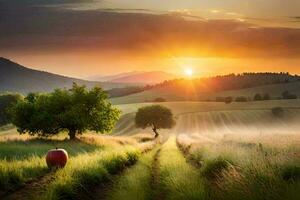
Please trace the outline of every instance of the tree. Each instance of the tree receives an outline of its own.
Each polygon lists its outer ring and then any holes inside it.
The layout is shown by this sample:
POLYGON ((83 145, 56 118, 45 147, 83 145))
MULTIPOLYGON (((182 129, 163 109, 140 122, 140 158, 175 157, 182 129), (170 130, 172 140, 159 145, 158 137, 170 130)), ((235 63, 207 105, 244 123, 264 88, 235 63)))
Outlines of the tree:
POLYGON ((16 126, 21 134, 28 133, 31 135, 45 136, 45 137, 54 135, 62 131, 68 131, 70 139, 75 139, 77 134, 82 134, 85 130, 90 130, 102 133, 110 132, 119 118, 120 111, 112 107, 112 106, 107 100, 107 96, 105 92, 103 92, 101 88, 96 87, 88 91, 85 86, 79 86, 74 83, 72 89, 69 90, 65 89, 57 89, 53 92, 48 94, 30 94, 21 102, 16 105, 13 110, 13 122, 16 126))
POLYGON ((261 101, 262 99, 262 98, 261 94, 257 93, 256 95, 255 93, 254 100, 255 101, 261 101))
POLYGON ((0 126, 5 125, 9 123, 11 123, 11 115, 10 110, 15 104, 23 99, 23 96, 19 94, 15 93, 17 94, 9 93, 4 94, 0 95, 0 126))
POLYGON ((226 97, 225 97, 224 101, 226 104, 230 104, 233 100, 234 99, 230 96, 226 97))
POLYGON ((175 125, 175 121, 171 110, 163 106, 159 105, 150 105, 152 106, 148 106, 140 108, 136 114, 135 121, 135 123, 138 128, 142 128, 144 129, 148 127, 152 128, 152 129, 155 134, 155 138, 159 136, 158 129, 169 129, 171 128, 175 125))

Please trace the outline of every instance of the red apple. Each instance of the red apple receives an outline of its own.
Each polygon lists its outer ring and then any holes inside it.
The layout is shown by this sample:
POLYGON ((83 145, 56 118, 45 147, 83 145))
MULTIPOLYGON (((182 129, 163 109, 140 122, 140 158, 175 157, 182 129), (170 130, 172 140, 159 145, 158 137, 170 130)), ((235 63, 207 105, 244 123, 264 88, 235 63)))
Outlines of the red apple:
POLYGON ((62 149, 51 149, 53 150, 49 150, 46 157, 46 162, 49 168, 62 168, 66 165, 68 158, 68 154, 66 150, 62 149))

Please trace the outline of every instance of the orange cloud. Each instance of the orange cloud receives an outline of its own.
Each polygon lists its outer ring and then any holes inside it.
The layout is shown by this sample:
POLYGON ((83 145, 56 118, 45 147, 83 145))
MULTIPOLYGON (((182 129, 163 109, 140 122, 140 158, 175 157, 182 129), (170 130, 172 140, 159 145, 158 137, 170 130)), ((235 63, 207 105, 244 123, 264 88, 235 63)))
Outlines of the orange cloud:
POLYGON ((215 61, 198 62, 204 75, 216 72, 223 73, 241 71, 258 71, 265 68, 279 70, 285 69, 287 66, 295 72, 298 72, 300 51, 300 29, 276 27, 259 27, 242 20, 206 20, 196 17, 184 12, 168 14, 131 13, 120 13, 113 10, 69 10, 56 7, 45 7, 39 8, 25 7, 19 8, 18 12, 1 7, 0 12, 0 52, 2 56, 8 55, 11 59, 18 58, 20 63, 30 66, 45 66, 44 70, 51 69, 51 71, 68 75, 83 76, 98 73, 114 73, 114 71, 130 71, 138 68, 151 70, 170 69, 175 65, 171 60, 175 57, 210 58, 215 61), (280 61, 273 63, 274 57, 280 61), (208 65, 211 69, 205 71, 208 65), (194 17, 192 21, 188 19, 194 17))
POLYGON ((8 12, 0 23, 1 32, 0 35, 0 51, 23 51, 40 52, 86 50, 104 52, 124 52, 127 54, 137 54, 163 56, 205 56, 228 57, 296 57, 300 55, 300 29, 282 28, 272 28, 256 27, 243 21, 225 20, 188 20, 181 16, 173 15, 159 15, 135 13, 121 13, 98 11, 78 11, 48 8, 43 8, 42 12, 39 10, 25 9, 21 12, 17 14, 8 12))

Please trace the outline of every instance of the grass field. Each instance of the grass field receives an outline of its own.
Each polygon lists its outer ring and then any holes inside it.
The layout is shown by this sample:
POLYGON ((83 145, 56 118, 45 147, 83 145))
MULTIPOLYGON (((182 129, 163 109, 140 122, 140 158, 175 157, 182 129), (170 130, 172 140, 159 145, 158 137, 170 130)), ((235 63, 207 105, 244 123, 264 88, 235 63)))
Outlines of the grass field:
POLYGON ((70 199, 106 199, 110 200, 127 199, 139 200, 162 199, 199 199, 216 200, 243 199, 274 200, 298 199, 300 189, 300 138, 298 122, 300 118, 300 101, 296 100, 287 101, 272 101, 225 104, 221 103, 185 102, 170 102, 162 104, 172 109, 176 118, 177 126, 170 130, 161 130, 163 137, 155 141, 150 130, 135 129, 134 120, 135 113, 139 107, 150 104, 125 104, 117 106, 123 111, 123 116, 117 125, 113 136, 101 136, 94 133, 86 133, 76 141, 66 141, 67 134, 63 133, 51 139, 41 139, 18 134, 13 127, 5 127, 0 132, 0 199, 43 199, 47 200, 70 199), (57 170, 49 170, 46 165, 45 156, 48 150, 56 147, 67 149, 70 158, 65 168, 57 170), (272 115, 271 109, 277 106, 284 107, 284 116, 279 118, 272 115))
POLYGON ((299 134, 281 135, 272 134, 274 135, 261 135, 259 136, 247 135, 241 140, 239 135, 233 135, 218 141, 204 141, 199 138, 198 140, 186 135, 182 135, 178 137, 177 142, 190 161, 198 168, 201 175, 205 181, 207 186, 210 198, 215 199, 295 199, 299 198, 300 165, 299 149, 300 139, 299 134))
MULTIPOLYGON (((227 104, 214 102, 171 102, 159 103, 171 109, 177 119, 177 126, 170 132, 180 134, 184 133, 189 134, 209 132, 209 134, 222 135, 226 133, 239 132, 267 132, 294 132, 298 130, 298 124, 297 122, 300 116, 300 100, 274 100, 270 101, 265 101, 227 104), (282 107, 285 111, 285 118, 274 118, 270 110, 275 107, 282 107)), ((118 135, 130 135, 142 132, 148 133, 152 130, 146 130, 136 129, 134 123, 135 112, 142 106, 150 105, 153 103, 140 103, 138 104, 125 104, 117 106, 122 110, 123 115, 117 124, 114 133, 118 135)))

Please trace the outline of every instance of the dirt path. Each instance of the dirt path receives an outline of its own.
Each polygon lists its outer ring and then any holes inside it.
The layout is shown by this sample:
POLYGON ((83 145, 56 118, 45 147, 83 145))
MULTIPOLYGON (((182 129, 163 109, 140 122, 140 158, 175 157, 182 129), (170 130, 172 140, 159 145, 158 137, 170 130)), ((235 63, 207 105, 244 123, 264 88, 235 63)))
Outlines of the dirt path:
POLYGON ((42 195, 48 184, 53 181, 55 177, 54 178, 55 171, 53 171, 43 176, 32 180, 27 182, 20 188, 12 193, 7 194, 3 196, 1 196, 0 200, 27 200, 38 199, 38 197, 42 195))
POLYGON ((192 158, 189 154, 189 149, 186 149, 181 145, 180 144, 176 139, 176 143, 177 147, 183 155, 185 158, 187 162, 188 163, 192 165, 193 167, 197 168, 201 168, 203 164, 203 163, 196 160, 192 158))
POLYGON ((97 185, 97 187, 93 188, 91 193, 90 199, 93 200, 105 200, 108 193, 111 189, 113 186, 113 180, 118 176, 122 175, 121 171, 119 174, 115 175, 112 176, 109 181, 104 184, 97 185))
POLYGON ((151 199, 158 200, 162 200, 163 198, 161 192, 159 190, 159 185, 160 181, 159 174, 159 157, 161 149, 160 147, 156 152, 154 156, 151 168, 151 189, 153 192, 153 198, 151 199))
MULTIPOLYGON (((96 200, 103 200, 107 199, 110 193, 111 192, 112 192, 117 183, 116 179, 117 180, 123 176, 125 176, 126 172, 135 166, 136 166, 140 159, 136 162, 136 163, 123 169, 118 173, 114 175, 111 176, 109 180, 105 183, 104 184, 100 184, 90 189, 90 192, 89 199, 96 200)), ((151 148, 144 151, 142 151, 142 156, 153 150, 153 147, 154 149, 156 145, 151 148)), ((87 199, 86 197, 85 199, 87 199)))

